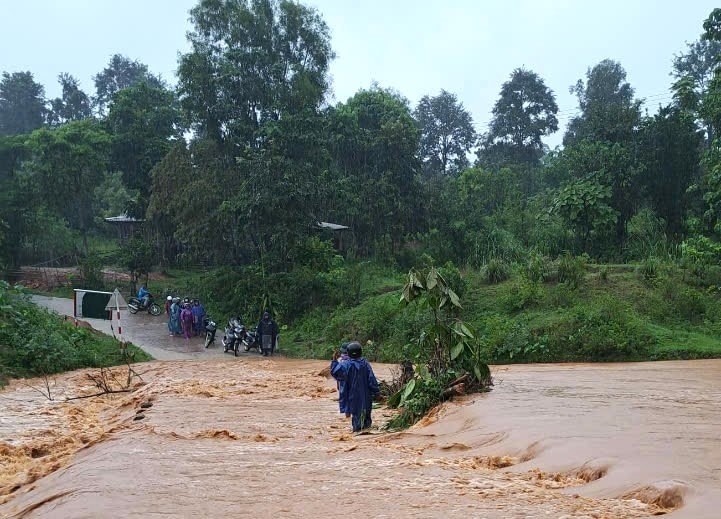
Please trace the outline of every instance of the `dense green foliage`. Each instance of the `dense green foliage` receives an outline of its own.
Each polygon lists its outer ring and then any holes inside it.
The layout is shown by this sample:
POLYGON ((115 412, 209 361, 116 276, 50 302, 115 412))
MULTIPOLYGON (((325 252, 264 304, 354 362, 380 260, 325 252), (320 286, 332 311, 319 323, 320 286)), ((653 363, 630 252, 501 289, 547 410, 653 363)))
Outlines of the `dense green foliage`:
MULTIPOLYGON (((456 282, 464 296, 455 317, 463 319, 479 343, 481 359, 491 363, 593 361, 625 361, 721 357, 721 314, 717 310, 720 302, 721 271, 716 267, 698 268, 693 258, 710 254, 702 251, 703 244, 688 245, 692 250, 684 254, 686 266, 650 259, 636 266, 614 265, 600 267, 586 264, 585 258, 565 256, 556 261, 540 256, 527 265, 514 264, 510 279, 499 283, 488 283, 480 271, 468 271, 462 276, 450 265, 440 270, 446 278, 458 277, 456 282)), ((365 267, 369 290, 359 304, 316 308, 294 322, 282 335, 281 344, 285 354, 306 357, 324 357, 330 355, 339 342, 353 338, 372 342, 366 349, 371 360, 394 362, 409 359, 425 362, 424 350, 417 341, 417 335, 433 325, 433 318, 424 309, 400 304, 404 275, 365 267)))
POLYGON ((142 63, 117 54, 95 78, 95 95, 84 94, 73 76, 61 73, 62 96, 48 101, 30 72, 4 73, 0 82, 0 267, 7 271, 21 265, 81 255, 85 283, 97 282, 98 265, 91 245, 114 235, 102 218, 126 212, 146 222, 119 251, 100 260, 127 269, 136 279, 155 267, 209 269, 208 273, 165 282, 178 292, 202 297, 219 320, 237 313, 252 321, 267 307, 305 341, 297 352, 325 355, 336 341, 350 337, 373 341, 372 354, 383 359, 403 358, 414 334, 428 324, 422 312, 395 304, 396 272, 435 265, 467 271, 471 298, 466 313, 495 293, 493 307, 465 317, 486 341, 488 360, 564 360, 663 357, 660 347, 677 326, 656 313, 671 303, 676 313, 714 338, 712 275, 721 256, 721 94, 719 13, 715 10, 704 24, 705 34, 673 59, 673 100, 656 110, 637 97, 622 65, 608 58, 590 67, 573 88, 579 110, 562 130, 555 95, 537 72, 517 67, 501 88, 487 132, 477 137, 470 114, 453 92, 423 97, 415 107, 399 92, 376 84, 330 106, 329 66, 334 57, 329 29, 318 11, 300 3, 281 0, 200 0, 190 13, 189 51, 179 57, 176 87, 170 88, 142 63), (609 289, 618 276, 609 268, 598 273, 598 289, 609 297, 589 292, 587 265, 597 262, 639 264, 640 284, 630 301, 609 289), (564 130, 564 146, 549 151, 542 138, 564 130), (664 285, 679 288, 652 309, 642 305, 666 289, 664 285), (343 224, 346 230, 330 231, 321 222, 343 224))
POLYGON ((0 385, 10 377, 19 377, 42 376, 85 367, 105 367, 125 363, 126 357, 136 362, 150 359, 149 355, 129 344, 127 350, 128 357, 121 354, 119 342, 113 338, 85 328, 75 327, 72 322, 63 321, 58 315, 47 311, 30 302, 22 289, 10 287, 6 282, 0 280, 0 385))

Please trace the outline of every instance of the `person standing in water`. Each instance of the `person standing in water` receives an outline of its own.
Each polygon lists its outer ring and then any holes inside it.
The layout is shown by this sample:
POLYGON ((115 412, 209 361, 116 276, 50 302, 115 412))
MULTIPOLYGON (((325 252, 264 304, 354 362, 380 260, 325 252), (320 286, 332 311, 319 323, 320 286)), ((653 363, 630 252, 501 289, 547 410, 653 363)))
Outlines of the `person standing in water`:
POLYGON ((344 362, 339 362, 340 353, 336 351, 331 362, 331 375, 337 380, 343 382, 341 398, 345 399, 346 407, 346 412, 351 414, 353 433, 369 428, 372 424, 371 416, 373 399, 379 392, 379 385, 371 367, 367 360, 362 357, 362 348, 360 343, 354 341, 348 344, 348 360, 344 362))
MULTIPOLYGON (((339 409, 340 413, 345 414, 346 418, 350 417, 350 412, 348 411, 348 407, 344 392, 345 380, 336 379, 339 396, 339 409)), ((345 362, 349 360, 348 349, 348 343, 343 343, 340 347, 340 356, 338 359, 339 363, 345 362)))

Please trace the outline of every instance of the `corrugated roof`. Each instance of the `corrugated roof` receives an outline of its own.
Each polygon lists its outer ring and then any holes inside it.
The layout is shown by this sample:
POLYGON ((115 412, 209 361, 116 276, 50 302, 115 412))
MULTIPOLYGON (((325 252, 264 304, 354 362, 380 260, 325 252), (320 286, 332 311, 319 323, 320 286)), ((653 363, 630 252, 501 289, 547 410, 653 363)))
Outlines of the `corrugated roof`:
POLYGON ((133 217, 129 217, 127 214, 123 214, 117 216, 104 218, 105 221, 111 223, 137 223, 144 222, 144 219, 138 219, 133 217))
POLYGON ((343 225, 325 222, 319 222, 318 225, 319 228, 333 230, 340 230, 349 229, 349 227, 343 225))

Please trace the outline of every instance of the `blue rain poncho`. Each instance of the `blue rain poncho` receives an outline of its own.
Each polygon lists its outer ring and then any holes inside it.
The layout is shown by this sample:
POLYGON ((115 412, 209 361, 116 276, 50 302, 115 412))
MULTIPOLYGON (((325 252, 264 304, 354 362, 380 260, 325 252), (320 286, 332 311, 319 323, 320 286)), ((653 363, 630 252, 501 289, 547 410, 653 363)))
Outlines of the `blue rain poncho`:
POLYGON ((339 400, 343 401, 345 405, 345 412, 352 414, 352 424, 354 433, 369 427, 372 423, 371 416, 373 397, 379 393, 379 386, 370 364, 363 358, 350 358, 342 363, 335 359, 331 363, 331 374, 334 378, 342 383, 339 400))
MULTIPOLYGON (((350 411, 348 410, 347 399, 345 393, 343 389, 345 385, 345 380, 337 380, 337 387, 339 395, 339 409, 340 413, 346 414, 350 414, 350 411)), ((350 358, 347 353, 341 353, 338 362, 340 363, 348 361, 350 358)))
POLYGON ((181 311, 179 303, 173 303, 171 306, 170 313, 171 325, 173 329, 173 333, 178 334, 182 333, 180 322, 180 315, 181 311))

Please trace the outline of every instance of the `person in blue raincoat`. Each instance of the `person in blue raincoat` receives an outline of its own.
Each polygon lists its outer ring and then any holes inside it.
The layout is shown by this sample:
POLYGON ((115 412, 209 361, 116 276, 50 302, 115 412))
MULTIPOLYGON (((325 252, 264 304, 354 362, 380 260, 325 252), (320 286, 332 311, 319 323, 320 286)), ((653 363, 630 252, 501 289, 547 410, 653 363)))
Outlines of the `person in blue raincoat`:
POLYGON ((203 320, 206 314, 205 310, 203 306, 197 298, 193 302, 191 309, 193 317, 193 331, 195 336, 201 335, 203 328, 203 320))
MULTIPOLYGON (((339 407, 340 413, 345 414, 346 418, 350 417, 350 413, 347 408, 347 404, 344 393, 343 389, 345 385, 345 380, 337 380, 337 387, 339 395, 339 407)), ((348 343, 343 343, 340 347, 340 356, 338 360, 339 363, 345 362, 349 360, 348 349, 348 343)))
POLYGON ((182 334, 180 322, 180 316, 181 310, 179 302, 180 302, 179 298, 174 298, 170 310, 170 317, 173 334, 178 335, 182 334))
POLYGON ((371 416, 373 399, 379 392, 379 386, 370 364, 362 355, 362 348, 359 342, 352 342, 348 344, 349 359, 344 362, 339 362, 340 353, 336 351, 331 362, 331 375, 337 380, 343 382, 341 397, 346 402, 346 412, 351 413, 353 431, 358 432, 371 426, 372 422, 371 416))
POLYGON ((137 294, 137 298, 141 301, 143 308, 148 308, 150 301, 150 293, 144 283, 139 290, 137 294))

